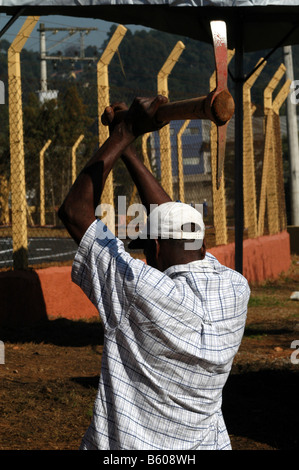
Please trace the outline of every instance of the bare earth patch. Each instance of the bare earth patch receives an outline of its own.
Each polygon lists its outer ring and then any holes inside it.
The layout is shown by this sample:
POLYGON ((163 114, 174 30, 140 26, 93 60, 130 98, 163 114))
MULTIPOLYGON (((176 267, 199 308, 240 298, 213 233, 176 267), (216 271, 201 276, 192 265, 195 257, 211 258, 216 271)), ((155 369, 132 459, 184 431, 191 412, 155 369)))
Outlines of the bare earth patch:
MULTIPOLYGON (((90 420, 100 372, 103 334, 100 322, 74 321, 55 319, 35 326, 18 329, 0 329, 0 337, 5 347, 5 364, 0 364, 0 450, 77 450, 90 420)), ((293 256, 291 269, 278 280, 251 287, 252 291, 245 334, 239 351, 235 359, 232 371, 224 390, 223 412, 234 450, 298 450, 298 404, 297 396, 299 373, 299 359, 293 341, 299 341, 299 301, 290 300, 291 293, 299 289, 299 257, 293 256)))

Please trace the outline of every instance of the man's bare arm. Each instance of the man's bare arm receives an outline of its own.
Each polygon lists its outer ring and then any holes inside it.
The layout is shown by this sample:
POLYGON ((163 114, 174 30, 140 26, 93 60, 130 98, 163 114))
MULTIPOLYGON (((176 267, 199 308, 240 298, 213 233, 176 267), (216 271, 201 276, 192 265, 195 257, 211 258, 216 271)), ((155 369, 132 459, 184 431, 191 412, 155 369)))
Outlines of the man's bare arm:
MULTIPOLYGON (((58 215, 66 227, 73 239, 79 244, 86 230, 95 219, 95 210, 100 201, 100 199, 105 182, 116 161, 134 141, 140 135, 161 128, 165 123, 157 123, 154 117, 157 110, 164 101, 163 97, 159 96, 154 99, 143 98, 135 99, 128 111, 126 119, 114 125, 111 133, 109 137, 106 141, 85 166, 77 178, 59 210, 58 215)), ((112 107, 108 112, 108 118, 110 112, 113 113, 112 107)))
POLYGON ((142 202, 148 213, 150 212, 150 204, 160 204, 171 201, 171 199, 154 176, 145 166, 137 154, 133 144, 132 146, 127 147, 122 156, 122 158, 137 188, 142 202))
MULTIPOLYGON (((139 193, 142 203, 149 214, 151 204, 160 204, 171 201, 171 199, 151 172, 146 167, 140 158, 136 151, 134 144, 131 144, 123 151, 122 158, 139 193)), ((108 115, 106 110, 102 117, 103 123, 110 125, 110 129, 114 129, 114 118, 117 119, 117 111, 123 111, 127 109, 124 103, 117 103, 105 109, 110 110, 108 115)), ((160 104, 167 102, 167 98, 160 96, 155 99, 159 100, 160 104)))
POLYGON ((124 123, 120 123, 115 128, 113 132, 103 145, 88 162, 77 178, 70 190, 58 212, 60 218, 66 227, 73 239, 79 244, 82 237, 87 229, 95 219, 95 210, 100 200, 103 188, 108 175, 117 159, 121 156, 125 148, 133 142, 135 137, 127 128, 124 123))

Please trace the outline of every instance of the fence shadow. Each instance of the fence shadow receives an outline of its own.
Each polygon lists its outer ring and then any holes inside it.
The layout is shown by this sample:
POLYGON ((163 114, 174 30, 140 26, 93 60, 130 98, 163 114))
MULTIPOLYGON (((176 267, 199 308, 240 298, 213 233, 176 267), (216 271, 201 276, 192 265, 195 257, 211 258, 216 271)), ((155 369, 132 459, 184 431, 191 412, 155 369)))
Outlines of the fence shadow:
POLYGON ((25 343, 29 342, 51 344, 59 346, 72 347, 94 346, 103 344, 104 337, 102 324, 98 321, 92 321, 88 322, 83 320, 78 320, 74 321, 63 318, 59 319, 51 320, 46 319, 30 326, 0 326, 0 337, 2 341, 14 343, 25 343))
POLYGON ((47 316, 46 308, 43 293, 38 275, 32 270, 16 270, 14 271, 8 271, 0 272, 0 299, 1 303, 0 314, 0 326, 21 327, 25 325, 29 326, 42 321, 46 320, 47 316))

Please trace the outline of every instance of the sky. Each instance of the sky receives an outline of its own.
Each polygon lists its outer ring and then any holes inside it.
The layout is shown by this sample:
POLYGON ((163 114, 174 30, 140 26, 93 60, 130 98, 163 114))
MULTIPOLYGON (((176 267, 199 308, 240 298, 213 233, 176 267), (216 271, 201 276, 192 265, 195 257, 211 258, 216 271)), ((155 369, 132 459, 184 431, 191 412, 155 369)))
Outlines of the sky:
MULTIPOLYGON (((56 16, 41 16, 30 37, 27 41, 24 47, 29 50, 39 51, 39 34, 38 30, 41 22, 42 24, 43 22, 46 28, 53 28, 57 27, 62 28, 71 26, 76 27, 97 28, 97 31, 90 31, 89 34, 84 36, 84 46, 86 47, 90 45, 100 47, 107 36, 107 33, 113 23, 98 19, 80 18, 54 15, 56 16)), ((75 45, 80 45, 80 36, 78 33, 70 37, 60 45, 55 46, 60 40, 68 36, 68 32, 59 32, 55 34, 51 32, 46 32, 46 44, 47 50, 51 48, 51 53, 59 50, 63 51, 67 47, 75 45)), ((20 17, 8 30, 0 39, 5 39, 11 43, 22 26, 25 21, 26 17, 20 17)), ((10 18, 11 17, 5 14, 0 14, 0 30, 6 25, 10 18)), ((130 25, 123 25, 132 30, 132 31, 144 29, 149 29, 142 26, 130 25)))

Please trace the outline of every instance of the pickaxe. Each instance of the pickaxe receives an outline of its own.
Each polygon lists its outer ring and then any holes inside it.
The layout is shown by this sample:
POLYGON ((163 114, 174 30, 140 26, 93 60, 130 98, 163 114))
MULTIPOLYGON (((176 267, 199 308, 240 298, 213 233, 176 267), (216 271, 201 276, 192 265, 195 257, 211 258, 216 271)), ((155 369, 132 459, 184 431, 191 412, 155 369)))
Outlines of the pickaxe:
POLYGON ((226 136, 227 126, 229 121, 234 114, 235 106, 233 98, 227 88, 227 45, 226 24, 222 21, 213 21, 210 23, 213 41, 214 53, 216 68, 216 88, 206 96, 173 102, 169 102, 160 106, 156 114, 157 121, 168 122, 172 120, 205 119, 213 121, 217 126, 217 172, 216 179, 218 189, 220 185, 223 171, 225 154, 226 136))

